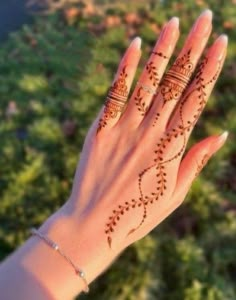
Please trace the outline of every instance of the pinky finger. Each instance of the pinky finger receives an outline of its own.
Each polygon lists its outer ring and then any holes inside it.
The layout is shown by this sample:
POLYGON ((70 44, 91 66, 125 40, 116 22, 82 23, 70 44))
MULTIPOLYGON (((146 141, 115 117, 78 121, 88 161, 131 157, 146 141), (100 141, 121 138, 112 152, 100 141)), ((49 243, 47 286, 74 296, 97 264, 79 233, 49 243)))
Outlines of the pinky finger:
POLYGON ((134 77, 139 61, 141 54, 141 39, 137 36, 131 43, 129 47, 126 51, 119 65, 118 70, 116 74, 113 82, 109 90, 106 100, 99 117, 97 129, 97 134, 103 129, 107 129, 111 128, 116 124, 119 119, 125 108, 129 93, 134 77))
POLYGON ((213 155, 215 153, 223 146, 228 136, 228 132, 226 130, 222 135, 218 136, 212 136, 205 139, 193 146, 186 155, 182 161, 179 168, 178 177, 176 187, 172 199, 174 207, 177 208, 183 201, 188 192, 190 187, 194 180, 199 174, 208 161, 213 155))

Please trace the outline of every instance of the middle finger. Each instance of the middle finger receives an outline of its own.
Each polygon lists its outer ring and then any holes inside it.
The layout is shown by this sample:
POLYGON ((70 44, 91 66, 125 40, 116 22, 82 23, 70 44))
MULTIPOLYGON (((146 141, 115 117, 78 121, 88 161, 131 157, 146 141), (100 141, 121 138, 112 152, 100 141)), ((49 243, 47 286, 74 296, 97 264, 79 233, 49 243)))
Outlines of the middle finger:
POLYGON ((143 128, 152 128, 156 130, 155 126, 158 122, 158 128, 166 129, 167 122, 177 103, 186 88, 197 65, 199 59, 205 47, 212 29, 212 12, 209 10, 205 10, 196 21, 186 40, 183 48, 176 60, 164 77, 161 83, 156 97, 153 101, 153 104, 144 121, 143 128))

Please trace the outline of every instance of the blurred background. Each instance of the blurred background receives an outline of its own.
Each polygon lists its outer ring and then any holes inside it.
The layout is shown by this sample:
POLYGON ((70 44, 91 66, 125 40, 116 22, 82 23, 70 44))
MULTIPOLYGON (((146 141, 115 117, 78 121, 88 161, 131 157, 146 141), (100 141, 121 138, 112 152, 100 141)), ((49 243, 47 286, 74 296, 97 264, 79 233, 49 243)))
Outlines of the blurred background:
POLYGON ((190 145, 211 134, 220 134, 224 130, 229 130, 230 135, 226 145, 209 163, 192 187, 184 204, 170 217, 143 239, 128 248, 106 273, 91 285, 91 293, 87 296, 83 295, 78 299, 112 300, 236 300, 236 294, 236 92, 236 0, 208 0, 170 1, 166 0, 124 1, 33 0, 27 1, 1 0, 0 7, 0 216, 0 259, 3 259, 24 241, 28 236, 30 227, 40 225, 48 216, 62 205, 69 196, 75 169, 86 132, 102 104, 118 63, 130 40, 139 34, 143 40, 142 48, 144 53, 141 63, 143 65, 163 25, 172 16, 180 16, 181 37, 175 53, 177 54, 187 33, 198 14, 207 7, 214 10, 213 31, 209 44, 221 33, 229 34, 229 48, 227 60, 221 76, 207 106, 193 134, 190 145))

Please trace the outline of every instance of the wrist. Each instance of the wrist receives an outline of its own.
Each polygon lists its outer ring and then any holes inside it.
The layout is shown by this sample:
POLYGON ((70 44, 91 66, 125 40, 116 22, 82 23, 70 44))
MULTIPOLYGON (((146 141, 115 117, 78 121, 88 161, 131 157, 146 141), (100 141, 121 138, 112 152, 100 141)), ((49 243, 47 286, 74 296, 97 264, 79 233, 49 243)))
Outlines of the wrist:
MULTIPOLYGON (((113 252, 108 248, 104 238, 103 227, 98 225, 96 220, 91 222, 92 217, 86 218, 76 217, 74 214, 70 215, 67 204, 50 217, 39 229, 40 233, 46 235, 53 241, 58 244, 60 248, 73 262, 78 268, 82 269, 85 274, 86 280, 88 284, 94 280, 113 260, 118 253, 113 252)), ((34 236, 28 240, 28 252, 23 258, 22 262, 27 270, 33 274, 40 283, 47 290, 57 299, 70 299, 85 289, 85 283, 75 272, 74 268, 58 253, 51 248, 42 240, 38 237, 34 236)))

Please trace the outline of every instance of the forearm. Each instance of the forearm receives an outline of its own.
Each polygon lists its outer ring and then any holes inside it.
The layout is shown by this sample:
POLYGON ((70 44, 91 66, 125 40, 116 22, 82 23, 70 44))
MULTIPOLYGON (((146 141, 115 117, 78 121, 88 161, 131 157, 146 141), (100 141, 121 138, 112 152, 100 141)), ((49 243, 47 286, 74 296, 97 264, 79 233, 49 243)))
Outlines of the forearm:
MULTIPOLYGON (((0 266, 0 288, 2 297, 6 300, 11 299, 64 299, 62 300, 71 299, 84 290, 85 285, 82 279, 76 275, 75 271, 71 265, 59 254, 38 237, 33 236, 0 266)), ((103 226, 92 225, 92 223, 87 224, 81 219, 69 216, 64 207, 45 222, 40 228, 40 232, 46 235, 59 245, 60 247, 75 264, 85 272, 86 279, 89 283, 95 279, 112 261, 117 254, 107 247, 103 232, 99 229, 103 226)))

